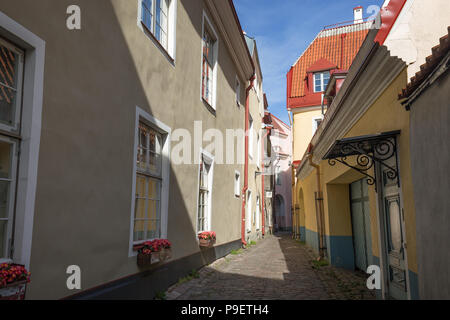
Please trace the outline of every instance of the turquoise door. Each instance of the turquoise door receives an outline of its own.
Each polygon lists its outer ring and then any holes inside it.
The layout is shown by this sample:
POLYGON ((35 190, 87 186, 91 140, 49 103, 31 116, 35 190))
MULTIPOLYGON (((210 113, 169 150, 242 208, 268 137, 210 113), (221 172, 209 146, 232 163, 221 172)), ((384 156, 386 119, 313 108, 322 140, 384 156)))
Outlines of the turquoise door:
POLYGON ((372 264, 372 252, 371 233, 370 212, 367 179, 363 179, 350 184, 351 206, 351 213, 355 262, 355 267, 365 272, 368 266, 372 264))

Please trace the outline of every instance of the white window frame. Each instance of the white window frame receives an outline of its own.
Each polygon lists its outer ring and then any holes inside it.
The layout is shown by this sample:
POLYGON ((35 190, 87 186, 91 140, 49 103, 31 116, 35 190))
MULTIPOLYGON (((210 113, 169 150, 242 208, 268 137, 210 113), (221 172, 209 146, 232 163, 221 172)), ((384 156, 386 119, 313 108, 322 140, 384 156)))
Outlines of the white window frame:
POLYGON ((155 118, 136 105, 135 128, 135 132, 133 158, 133 178, 131 202, 130 227, 129 250, 129 258, 138 255, 133 249, 133 245, 145 242, 146 240, 134 242, 134 226, 135 204, 136 185, 137 167, 137 163, 136 163, 139 140, 139 123, 144 122, 162 135, 163 139, 161 149, 161 177, 162 177, 160 190, 161 194, 160 199, 161 238, 167 238, 168 218, 169 197, 170 175, 170 146, 172 129, 161 121, 155 118))
POLYGON ((261 154, 262 150, 261 145, 260 133, 258 131, 257 136, 257 150, 256 161, 257 169, 260 170, 261 164, 261 154))
POLYGON ((204 101, 211 107, 216 111, 217 87, 217 77, 219 46, 219 37, 213 25, 207 15, 205 11, 203 11, 202 26, 202 32, 200 37, 201 43, 201 52, 200 57, 201 55, 200 72, 200 101, 204 101), (214 60, 213 64, 212 88, 211 87, 212 93, 212 97, 210 102, 204 99, 203 94, 203 36, 205 29, 205 23, 207 23, 207 27, 212 33, 216 40, 213 47, 214 53, 213 60, 214 60))
POLYGON ((30 266, 33 230, 35 206, 38 165, 40 146, 42 115, 45 56, 46 42, 0 11, 0 36, 11 41, 24 50, 25 60, 23 75, 23 81, 21 125, 20 159, 18 167, 16 194, 16 203, 14 233, 14 252, 12 260, 16 263, 23 264, 30 272, 30 266))
POLYGON ((319 127, 318 120, 323 121, 324 118, 322 114, 321 116, 317 116, 312 118, 312 135, 314 136, 315 133, 319 127))
MULTIPOLYGON (((16 87, 18 88, 10 88, 16 92, 15 97, 16 101, 15 102, 15 106, 16 108, 14 116, 14 121, 12 125, 8 125, 0 122, 0 130, 17 133, 19 132, 21 112, 22 102, 22 92, 23 78, 24 56, 24 52, 10 43, 0 37, 0 43, 1 45, 18 54, 19 60, 18 68, 17 73, 20 75, 17 82, 16 87)), ((2 79, 0 77, 0 82, 6 85, 8 85, 3 83, 2 79)))
POLYGON ((281 170, 281 166, 277 165, 279 166, 276 166, 275 171, 275 184, 278 185, 282 185, 282 179, 281 170))
POLYGON ((13 239, 12 238, 13 230, 14 212, 16 191, 17 173, 18 158, 18 153, 19 141, 15 139, 10 138, 6 136, 0 135, 0 141, 11 145, 11 159, 9 171, 10 171, 10 178, 0 178, 0 182, 3 181, 9 182, 9 196, 7 200, 8 206, 6 209, 8 214, 7 218, 0 218, 0 221, 6 221, 7 225, 6 232, 4 235, 4 239, 0 239, 0 241, 4 243, 5 247, 3 252, 0 252, 0 262, 5 262, 10 260, 10 252, 13 239))
POLYGON ((246 226, 247 232, 251 232, 252 222, 252 204, 253 206, 252 199, 252 192, 249 188, 247 191, 247 201, 246 220, 246 226))
POLYGON ((249 113, 249 131, 248 133, 249 137, 248 139, 249 143, 248 154, 250 159, 253 159, 254 153, 254 128, 253 124, 254 122, 252 117, 249 113))
POLYGON ((314 92, 316 93, 320 92, 324 92, 326 88, 326 87, 324 83, 324 75, 327 74, 328 74, 328 81, 329 81, 331 76, 329 71, 325 71, 321 72, 317 72, 313 74, 313 84, 314 92), (316 89, 316 76, 317 76, 320 75, 321 89, 322 90, 318 91, 316 89))
MULTIPOLYGON (((174 62, 176 59, 176 30, 177 12, 178 0, 171 0, 168 8, 167 25, 167 45, 165 48, 160 41, 158 41, 152 30, 148 30, 142 21, 142 5, 143 0, 138 0, 138 7, 137 24, 139 28, 155 45, 165 56, 168 54, 170 59, 174 62)), ((154 25, 153 21, 151 25, 154 25)))
POLYGON ((199 157, 198 176, 197 198, 196 207, 196 216, 195 229, 198 234, 205 231, 212 231, 212 199, 214 176, 214 165, 215 163, 214 156, 205 150, 201 148, 199 157), (210 167, 208 173, 208 195, 206 217, 206 221, 205 225, 207 230, 198 230, 198 210, 200 194, 200 165, 204 159, 210 167))
POLYGON ((237 106, 240 107, 241 105, 241 83, 238 77, 239 76, 236 76, 235 93, 235 97, 237 106))
POLYGON ((236 198, 240 198, 241 192, 241 188, 240 190, 241 185, 240 180, 240 172, 236 170, 235 172, 234 185, 234 194, 236 198))
POLYGON ((261 229, 260 219, 261 213, 261 204, 260 197, 261 196, 257 195, 256 200, 256 216, 255 223, 257 232, 258 231, 261 229))

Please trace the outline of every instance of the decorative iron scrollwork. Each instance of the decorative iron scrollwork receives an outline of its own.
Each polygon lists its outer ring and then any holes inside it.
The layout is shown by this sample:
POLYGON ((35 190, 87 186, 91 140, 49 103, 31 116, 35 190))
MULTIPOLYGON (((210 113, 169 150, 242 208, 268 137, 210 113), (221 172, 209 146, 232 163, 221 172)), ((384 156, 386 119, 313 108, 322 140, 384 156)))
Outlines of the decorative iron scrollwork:
POLYGON ((375 162, 386 168, 386 174, 389 179, 393 180, 397 180, 397 183, 400 187, 400 182, 398 170, 397 148, 396 135, 399 134, 399 131, 371 136, 360 137, 343 139, 336 142, 324 158, 327 159, 330 166, 335 166, 337 162, 345 165, 359 172, 367 177, 367 184, 376 186, 376 169, 375 162), (387 165, 387 161, 395 157, 395 166, 387 165), (373 167, 373 176, 370 172, 373 167), (352 161, 349 161, 350 156, 352 161))

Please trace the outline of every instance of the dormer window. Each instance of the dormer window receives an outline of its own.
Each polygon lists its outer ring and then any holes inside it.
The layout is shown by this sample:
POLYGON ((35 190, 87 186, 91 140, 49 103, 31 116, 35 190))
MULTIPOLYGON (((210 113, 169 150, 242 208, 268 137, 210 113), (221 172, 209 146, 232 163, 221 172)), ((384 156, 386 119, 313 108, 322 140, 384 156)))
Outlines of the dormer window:
POLYGON ((320 72, 314 73, 314 92, 324 92, 328 84, 330 77, 330 72, 328 71, 324 71, 326 72, 320 72))

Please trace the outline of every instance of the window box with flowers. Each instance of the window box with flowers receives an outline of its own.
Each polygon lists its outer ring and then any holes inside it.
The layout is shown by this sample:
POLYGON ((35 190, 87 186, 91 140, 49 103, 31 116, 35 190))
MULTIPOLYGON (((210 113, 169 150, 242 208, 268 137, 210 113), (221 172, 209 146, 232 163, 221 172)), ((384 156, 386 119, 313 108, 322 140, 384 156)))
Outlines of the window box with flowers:
POLYGON ((142 267, 150 265, 155 263, 162 262, 168 260, 172 258, 171 243, 166 239, 155 239, 157 240, 147 241, 134 247, 134 250, 138 251, 137 262, 138 266, 142 267))
POLYGON ((211 247, 215 244, 216 240, 216 233, 211 231, 206 231, 198 234, 199 244, 199 246, 204 247, 211 247))
POLYGON ((30 283, 30 274, 23 265, 14 264, 10 263, 4 263, 0 265, 0 300, 24 300, 25 296, 26 286, 29 281, 30 283))

